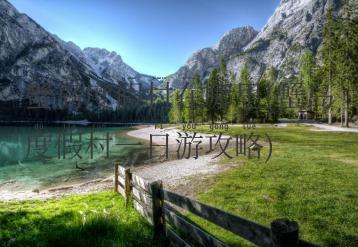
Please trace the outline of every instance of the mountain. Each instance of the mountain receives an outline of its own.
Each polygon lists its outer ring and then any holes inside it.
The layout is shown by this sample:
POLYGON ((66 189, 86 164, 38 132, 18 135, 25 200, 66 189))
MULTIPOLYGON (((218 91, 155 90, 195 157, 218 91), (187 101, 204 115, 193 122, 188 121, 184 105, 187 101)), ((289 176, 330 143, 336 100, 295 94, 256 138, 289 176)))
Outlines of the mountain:
MULTIPOLYGON (((84 96, 80 94, 88 90, 89 81, 83 73, 85 66, 72 56, 47 32, 40 26, 25 14, 20 14, 14 7, 4 0, 0 0, 0 20, 1 24, 0 33, 1 40, 0 47, 0 100, 5 101, 24 100, 31 101, 35 105, 42 105, 43 107, 60 108, 65 106, 71 108, 76 108, 72 105, 76 103, 70 98, 74 95, 84 96), (44 92, 39 92, 40 85, 45 85, 42 90, 44 92), (65 91, 71 87, 71 95, 65 91), (77 91, 77 87, 81 89, 84 85, 84 89, 77 91), (38 98, 36 94, 42 94, 38 98)), ((95 103, 100 103, 103 99, 102 95, 97 95, 94 99, 95 103)), ((93 107, 89 104, 88 108, 93 107)))
POLYGON ((93 48, 86 48, 83 50, 83 54, 87 63, 93 68, 97 74, 104 78, 108 80, 119 81, 124 81, 128 83, 132 83, 136 84, 141 83, 144 88, 149 88, 151 80, 155 85, 160 84, 158 80, 152 76, 145 75, 137 72, 123 61, 120 55, 115 52, 110 52, 105 49, 93 48))
MULTIPOLYGON (((340 7, 340 0, 281 0, 279 5, 262 30, 258 34, 251 28, 245 27, 239 35, 229 35, 232 31, 225 35, 214 49, 207 48, 195 53, 188 59, 187 63, 176 72, 172 77, 171 81, 174 86, 179 87, 184 87, 191 77, 196 71, 205 79, 213 67, 218 66, 218 57, 224 57, 227 64, 228 70, 233 72, 238 76, 245 63, 249 64, 251 78, 254 82, 258 81, 266 69, 271 65, 279 71, 279 78, 284 78, 298 73, 298 66, 300 57, 307 48, 315 53, 320 49, 322 41, 322 37, 325 15, 328 8, 332 6, 334 11, 339 11, 340 7), (225 49, 220 49, 220 43, 221 45, 225 49)), ((242 30, 239 28, 233 30, 242 30)))
POLYGON ((56 39, 63 47, 65 49, 71 52, 75 56, 91 70, 99 76, 114 83, 118 83, 118 81, 125 82, 128 84, 132 83, 135 85, 142 84, 143 88, 149 88, 151 82, 152 80, 155 86, 160 83, 155 77, 139 73, 132 68, 123 61, 120 55, 113 51, 111 52, 105 49, 88 47, 83 50, 74 43, 70 41, 66 42, 61 39, 56 35, 53 35, 56 39))
POLYGON ((65 42, 55 35, 49 33, 33 20, 25 14, 19 13, 7 0, 0 0, 0 103, 1 109, 0 118, 7 112, 12 112, 11 107, 26 108, 45 108, 51 110, 67 110, 71 113, 76 113, 86 111, 94 112, 105 109, 113 109, 118 106, 117 98, 119 89, 127 90, 129 82, 141 83, 148 86, 153 79, 156 84, 159 82, 152 77, 140 74, 123 62, 120 56, 115 53, 96 48, 87 48, 82 51, 79 47, 72 42, 65 42))
POLYGON ((186 64, 179 69, 174 75, 170 76, 170 82, 172 86, 177 87, 184 87, 186 83, 189 83, 194 74, 197 73, 202 77, 200 78, 207 78, 212 68, 218 67, 221 59, 222 58, 227 61, 232 55, 241 52, 244 47, 252 40, 255 38, 258 32, 249 26, 247 27, 242 27, 233 29, 225 34, 215 46, 211 48, 205 48, 200 50, 196 52, 187 60, 186 64))

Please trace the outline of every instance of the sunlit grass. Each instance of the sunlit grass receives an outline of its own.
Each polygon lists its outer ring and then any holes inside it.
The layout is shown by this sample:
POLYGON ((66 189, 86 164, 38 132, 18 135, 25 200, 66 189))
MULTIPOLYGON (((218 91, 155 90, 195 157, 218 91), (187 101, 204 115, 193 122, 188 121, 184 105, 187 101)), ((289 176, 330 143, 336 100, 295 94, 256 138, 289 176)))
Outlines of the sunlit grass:
POLYGON ((123 199, 117 194, 110 192, 103 192, 89 195, 71 196, 55 200, 16 202, 0 202, 0 246, 84 246, 82 247, 95 246, 158 246, 159 242, 153 242, 153 236, 152 227, 131 207, 125 208, 123 199))
MULTIPOLYGON (((273 153, 269 162, 265 164, 264 159, 248 159, 242 156, 236 157, 232 160, 226 159, 221 163, 237 163, 237 167, 215 177, 215 182, 207 192, 198 195, 199 200, 206 203, 251 220, 268 226, 272 220, 283 217, 299 221, 301 238, 326 246, 358 246, 358 133, 312 132, 305 126, 291 125, 287 128, 277 128, 268 125, 252 130, 245 130, 239 127, 231 128, 223 134, 234 135, 253 132, 262 135, 267 132, 273 141, 273 153)), ((191 219, 226 243, 235 246, 248 246, 247 242, 236 236, 193 216, 189 215, 191 219)), ((200 128, 196 131, 209 132, 208 128, 200 128)))
MULTIPOLYGON (((223 160, 221 165, 232 163, 236 164, 235 168, 215 176, 205 188, 206 192, 198 195, 198 200, 267 226, 275 219, 285 217, 299 222, 301 238, 325 246, 358 246, 358 133, 312 132, 307 126, 291 125, 287 128, 278 128, 268 125, 252 130, 245 130, 239 127, 231 128, 223 134, 234 136, 245 133, 268 134, 273 142, 273 155, 268 163, 264 162, 265 151, 261 160, 254 158, 249 160, 242 156, 223 160)), ((139 214, 130 207, 126 209, 122 197, 110 192, 79 196, 72 196, 56 200, 17 202, 0 202, 0 246, 40 246, 155 246, 161 244, 152 240, 152 229, 139 214)), ((187 215, 190 219, 223 241, 231 246, 249 246, 249 242, 192 215, 187 215)), ((209 132, 209 128, 201 128, 196 131, 209 132)))

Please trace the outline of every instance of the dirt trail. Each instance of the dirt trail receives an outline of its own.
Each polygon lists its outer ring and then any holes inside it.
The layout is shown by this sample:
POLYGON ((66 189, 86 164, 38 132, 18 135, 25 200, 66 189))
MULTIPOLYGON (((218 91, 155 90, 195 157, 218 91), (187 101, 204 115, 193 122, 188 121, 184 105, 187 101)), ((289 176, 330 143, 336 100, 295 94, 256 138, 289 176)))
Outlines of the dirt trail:
POLYGON ((310 130, 315 131, 327 131, 344 132, 353 132, 358 133, 358 129, 356 128, 346 128, 335 126, 323 124, 310 124, 306 123, 305 125, 312 126, 316 128, 310 130))
MULTIPOLYGON (((164 188, 174 189, 178 186, 182 187, 194 180, 199 180, 209 176, 226 170, 229 167, 217 163, 221 158, 214 158, 217 154, 204 155, 200 155, 196 160, 192 156, 188 159, 185 158, 172 160, 140 167, 134 169, 133 172, 149 181, 162 180, 164 188)), ((169 134, 168 144, 176 150, 177 146, 178 130, 174 128, 156 129, 153 127, 145 127, 128 132, 128 135, 137 138, 149 140, 151 134, 169 134)), ((152 141, 157 144, 165 144, 165 137, 158 137, 152 141)), ((205 136, 205 134, 198 133, 198 135, 205 136)))

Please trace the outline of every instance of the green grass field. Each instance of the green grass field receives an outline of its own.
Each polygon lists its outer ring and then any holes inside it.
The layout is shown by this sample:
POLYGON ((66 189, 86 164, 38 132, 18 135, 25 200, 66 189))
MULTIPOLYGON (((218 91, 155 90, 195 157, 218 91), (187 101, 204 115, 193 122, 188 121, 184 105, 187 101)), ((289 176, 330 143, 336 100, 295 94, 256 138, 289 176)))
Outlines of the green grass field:
POLYGON ((99 246, 158 246, 158 243, 153 243, 153 234, 151 226, 131 207, 125 208, 122 197, 112 192, 103 192, 89 195, 73 196, 69 196, 62 199, 54 200, 15 202, 0 202, 0 246, 74 246, 78 247, 99 246))
MULTIPOLYGON (((269 226, 270 222, 277 218, 288 218, 299 222, 301 238, 310 241, 326 246, 358 246, 358 133, 316 132, 310 131, 308 127, 294 124, 286 128, 274 128, 269 125, 251 130, 246 130, 241 127, 234 127, 223 133, 233 136, 240 134, 253 132, 262 135, 267 132, 273 142, 273 153, 269 162, 265 164, 264 159, 248 159, 241 156, 231 160, 227 158, 221 164, 236 163, 237 167, 215 177, 208 185, 209 190, 198 195, 200 201, 259 223, 269 226)), ((220 239, 233 246, 251 246, 245 241, 211 224, 192 215, 188 215, 189 218, 220 239)), ((209 132, 208 128, 201 128, 196 131, 209 132)))
MULTIPOLYGON (((269 163, 264 162, 265 151, 261 160, 254 158, 250 160, 242 156, 231 160, 227 158, 221 161, 222 165, 235 164, 234 168, 205 181, 197 187, 205 188, 205 192, 198 192, 198 200, 251 220, 268 226, 272 220, 279 218, 288 218, 299 222, 301 238, 325 246, 358 246, 358 133, 311 132, 308 127, 297 125, 290 125, 286 128, 275 128, 268 125, 252 130, 246 130, 235 126, 224 133, 232 136, 252 132, 262 135, 267 132, 273 141, 273 153, 269 163)), ((153 234, 151 226, 131 207, 125 208, 122 197, 110 191, 88 195, 72 196, 54 200, 17 202, 0 202, 0 246, 159 246, 160 242, 153 242, 153 234)), ((248 242, 195 216, 188 214, 189 219, 231 246, 251 246, 248 242)), ((209 129, 200 128, 196 131, 209 132, 209 129)))

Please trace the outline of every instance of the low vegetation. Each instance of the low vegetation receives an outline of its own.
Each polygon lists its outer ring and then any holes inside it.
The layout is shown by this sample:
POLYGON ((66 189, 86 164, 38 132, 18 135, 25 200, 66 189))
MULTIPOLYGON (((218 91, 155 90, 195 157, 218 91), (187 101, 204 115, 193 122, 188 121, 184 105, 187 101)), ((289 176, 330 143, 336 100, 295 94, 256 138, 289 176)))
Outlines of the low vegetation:
MULTIPOLYGON (((266 132, 273 141, 273 155, 267 164, 264 158, 260 159, 241 156, 230 159, 223 159, 222 165, 230 164, 235 167, 204 182, 197 187, 206 189, 198 193, 197 197, 200 201, 264 225, 269 226, 271 221, 278 218, 288 218, 299 222, 301 238, 324 246, 358 246, 358 215, 357 210, 358 194, 356 188, 358 188, 358 133, 314 132, 306 126, 293 124, 282 129, 271 125, 261 125, 257 128, 248 130, 237 126, 223 132, 232 136, 252 132, 262 137, 266 132)), ((132 207, 125 208, 123 199, 117 194, 110 192, 103 192, 90 195, 72 196, 54 200, 17 202, 0 202, 0 246, 159 246, 161 242, 153 242, 153 229, 132 207)), ((191 214, 186 214, 189 219, 230 246, 253 246, 241 238, 191 214)), ((201 127, 197 131, 210 132, 209 128, 201 127)), ((266 156, 268 151, 264 151, 262 157, 266 156)), ((234 155, 234 150, 230 150, 229 153, 234 155)))
POLYGON ((151 226, 131 207, 125 208, 123 199, 117 194, 110 192, 103 192, 89 195, 72 196, 54 200, 15 202, 0 202, 0 246, 74 246, 78 247, 99 246, 157 246, 160 244, 153 242, 153 234, 151 226))
MULTIPOLYGON (((269 226, 271 221, 278 218, 288 218, 299 222, 301 238, 325 246, 358 246, 358 215, 357 211, 358 193, 358 133, 316 132, 310 131, 308 126, 292 125, 286 128, 275 128, 268 125, 253 130, 246 130, 240 127, 233 127, 224 133, 233 136, 239 134, 254 132, 262 137, 267 132, 273 141, 273 155, 267 164, 264 159, 240 157, 232 159, 224 159, 222 166, 230 163, 238 165, 235 168, 223 173, 210 180, 207 191, 198 195, 198 200, 259 223, 269 226)), ((251 246, 248 242, 201 219, 192 215, 187 215, 190 219, 215 236, 232 246, 251 246)), ((208 132, 208 128, 202 128, 197 131, 208 132)))

